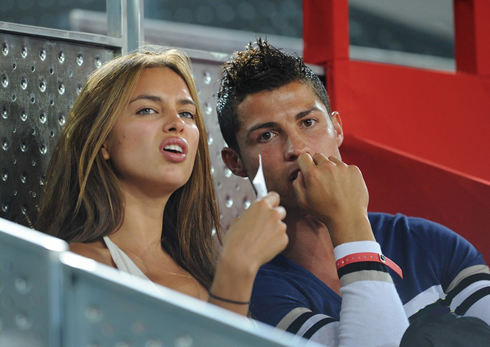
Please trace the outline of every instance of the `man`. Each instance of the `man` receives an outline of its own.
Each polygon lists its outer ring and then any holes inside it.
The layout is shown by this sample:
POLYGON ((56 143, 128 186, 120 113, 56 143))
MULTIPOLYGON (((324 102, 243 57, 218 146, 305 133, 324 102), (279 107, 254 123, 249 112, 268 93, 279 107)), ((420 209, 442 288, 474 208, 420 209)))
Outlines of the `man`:
MULTIPOLYGON (((326 90, 318 78, 299 57, 285 54, 260 39, 256 45, 235 54, 233 60, 225 64, 218 99, 218 116, 222 134, 229 147, 222 150, 222 158, 229 169, 236 175, 253 178, 258 168, 258 154, 262 155, 264 176, 269 190, 278 192, 287 213, 286 222, 289 244, 284 251, 260 270, 255 282, 250 310, 254 318, 327 345, 398 345, 409 322, 428 311, 433 315, 444 315, 449 309, 457 314, 477 317, 490 324, 490 273, 481 256, 471 244, 443 226, 420 219, 396 215, 367 213, 368 195, 360 170, 342 162, 339 150, 343 140, 342 122, 339 114, 331 111, 326 90), (398 271, 398 264, 404 273, 398 271)), ((486 324, 475 318, 481 324, 485 330, 486 324)))

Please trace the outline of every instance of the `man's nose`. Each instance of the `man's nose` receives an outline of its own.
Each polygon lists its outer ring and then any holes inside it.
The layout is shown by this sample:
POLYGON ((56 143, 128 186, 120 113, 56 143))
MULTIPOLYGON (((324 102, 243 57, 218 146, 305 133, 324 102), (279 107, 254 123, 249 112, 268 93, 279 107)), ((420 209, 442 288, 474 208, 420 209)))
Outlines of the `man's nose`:
POLYGON ((309 152, 309 149, 307 145, 302 137, 298 135, 289 135, 287 138, 285 145, 285 158, 287 161, 296 160, 300 154, 304 153, 305 152, 309 152))

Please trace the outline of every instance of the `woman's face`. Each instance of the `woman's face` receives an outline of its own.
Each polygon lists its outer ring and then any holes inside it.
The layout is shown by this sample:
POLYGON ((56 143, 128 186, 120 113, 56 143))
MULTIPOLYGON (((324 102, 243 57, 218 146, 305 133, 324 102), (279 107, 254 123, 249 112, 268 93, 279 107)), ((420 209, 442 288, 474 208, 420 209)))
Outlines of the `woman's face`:
POLYGON ((197 115, 196 106, 185 82, 179 75, 169 68, 163 67, 145 69, 140 76, 129 103, 117 120, 102 148, 103 159, 110 160, 123 190, 158 196, 171 194, 187 182, 192 172, 199 141, 199 130, 194 119, 197 115))

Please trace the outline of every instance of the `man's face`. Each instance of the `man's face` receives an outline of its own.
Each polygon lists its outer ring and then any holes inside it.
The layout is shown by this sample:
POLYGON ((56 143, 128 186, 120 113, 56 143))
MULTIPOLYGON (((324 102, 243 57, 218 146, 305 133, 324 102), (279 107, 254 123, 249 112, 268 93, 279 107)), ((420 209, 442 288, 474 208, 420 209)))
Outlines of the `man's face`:
POLYGON ((312 155, 319 153, 340 158, 339 148, 342 142, 343 138, 340 116, 335 111, 330 119, 325 106, 316 95, 311 87, 300 82, 293 82, 280 88, 270 91, 265 91, 247 96, 238 107, 238 115, 241 126, 237 133, 237 140, 241 153, 241 159, 230 149, 224 149, 222 155, 226 164, 236 175, 253 178, 257 171, 259 163, 257 155, 261 154, 264 174, 268 190, 278 192, 281 197, 281 205, 287 208, 296 207, 297 203, 292 184, 299 170, 297 160, 301 153, 306 152, 312 155))

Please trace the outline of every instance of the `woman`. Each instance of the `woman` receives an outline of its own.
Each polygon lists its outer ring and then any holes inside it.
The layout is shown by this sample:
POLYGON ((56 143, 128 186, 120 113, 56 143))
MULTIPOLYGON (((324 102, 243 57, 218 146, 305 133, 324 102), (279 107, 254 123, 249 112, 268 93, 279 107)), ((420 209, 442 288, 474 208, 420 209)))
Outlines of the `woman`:
POLYGON ((253 284, 258 268, 285 248, 287 241, 284 222, 285 210, 279 206, 279 197, 274 192, 253 204, 241 217, 232 224, 217 261, 212 233, 213 228, 220 235, 219 218, 203 120, 188 58, 177 50, 157 51, 143 50, 114 59, 94 72, 75 101, 52 157, 47 176, 47 185, 42 197, 39 216, 36 228, 66 240, 72 251, 200 299, 209 301, 238 313, 246 314, 253 284))

